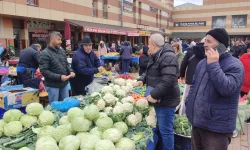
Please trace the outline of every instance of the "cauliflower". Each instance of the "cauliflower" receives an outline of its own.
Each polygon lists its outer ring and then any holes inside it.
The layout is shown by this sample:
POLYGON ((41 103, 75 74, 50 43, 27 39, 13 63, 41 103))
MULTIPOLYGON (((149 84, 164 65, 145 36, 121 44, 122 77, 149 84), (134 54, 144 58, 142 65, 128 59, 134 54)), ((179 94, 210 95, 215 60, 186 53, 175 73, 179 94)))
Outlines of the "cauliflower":
POLYGON ((118 78, 114 80, 115 84, 122 86, 125 86, 126 85, 126 81, 125 80, 121 78, 118 78))
POLYGON ((122 106, 115 106, 113 109, 113 113, 116 114, 120 114, 124 113, 124 110, 122 106))
POLYGON ((133 85, 138 81, 129 79, 127 80, 126 81, 127 85, 129 84, 132 85, 133 85))
POLYGON ((147 125, 154 128, 156 127, 157 120, 155 116, 147 116, 146 119, 147 125))
POLYGON ((96 104, 99 110, 103 110, 105 107, 106 103, 103 99, 99 99, 101 100, 98 100, 96 104))
POLYGON ((138 107, 142 107, 140 108, 147 107, 148 107, 148 101, 145 99, 140 99, 134 104, 138 107))
POLYGON ((131 103, 134 103, 134 98, 132 96, 128 96, 128 97, 122 99, 121 102, 124 103, 129 103, 127 102, 131 103))
POLYGON ((91 94, 91 97, 99 96, 100 94, 101 93, 95 92, 91 94))
POLYGON ((122 88, 118 85, 114 85, 113 87, 113 91, 116 91, 121 89, 122 88))
POLYGON ((125 91, 126 91, 126 93, 130 92, 133 88, 131 89, 130 87, 126 86, 122 86, 121 89, 125 91))
POLYGON ((113 83, 108 85, 111 87, 115 86, 114 85, 113 83))
POLYGON ((127 116, 126 120, 128 125, 131 126, 136 126, 139 122, 138 121, 138 117, 137 119, 136 115, 132 114, 128 116, 127 116))
POLYGON ((109 93, 106 93, 103 98, 106 102, 107 104, 112 105, 115 103, 116 99, 114 95, 109 93))
POLYGON ((114 93, 112 87, 108 86, 106 86, 102 88, 102 93, 108 93, 113 94, 114 93))
POLYGON ((130 113, 133 112, 133 104, 129 103, 125 103, 123 104, 122 105, 122 106, 125 111, 126 112, 130 113))
POLYGON ((104 107, 104 111, 107 115, 108 114, 114 109, 111 107, 106 107, 105 109, 104 107))
POLYGON ((152 107, 149 112, 149 116, 156 116, 156 113, 154 108, 152 107))
POLYGON ((121 102, 117 102, 115 106, 121 106, 123 104, 121 102))
POLYGON ((126 96, 126 92, 123 90, 120 89, 116 91, 116 95, 121 98, 121 97, 125 97, 126 96))
POLYGON ((140 112, 136 112, 135 115, 137 118, 139 123, 140 122, 142 121, 142 114, 140 112))

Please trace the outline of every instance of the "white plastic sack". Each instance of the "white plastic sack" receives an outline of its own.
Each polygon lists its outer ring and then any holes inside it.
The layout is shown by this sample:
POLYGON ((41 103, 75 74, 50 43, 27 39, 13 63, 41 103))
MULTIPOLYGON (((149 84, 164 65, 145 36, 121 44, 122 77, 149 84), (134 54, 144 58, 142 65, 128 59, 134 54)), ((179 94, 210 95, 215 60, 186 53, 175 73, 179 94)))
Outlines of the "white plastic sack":
POLYGON ((88 93, 91 94, 95 92, 100 92, 102 89, 103 87, 104 86, 100 84, 95 81, 94 81, 86 87, 88 89, 88 93))
POLYGON ((182 98, 179 111, 179 115, 186 115, 186 106, 185 105, 186 99, 188 95, 190 88, 191 85, 186 84, 185 87, 182 98))

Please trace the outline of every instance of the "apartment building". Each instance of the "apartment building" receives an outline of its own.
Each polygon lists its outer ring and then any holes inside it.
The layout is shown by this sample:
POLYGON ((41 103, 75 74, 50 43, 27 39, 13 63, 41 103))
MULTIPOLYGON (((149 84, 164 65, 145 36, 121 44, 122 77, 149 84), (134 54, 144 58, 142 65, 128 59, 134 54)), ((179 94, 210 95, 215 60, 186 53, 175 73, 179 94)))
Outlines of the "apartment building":
POLYGON ((160 33, 165 36, 167 40, 170 33, 171 19, 173 7, 173 0, 0 0, 0 45, 4 45, 4 47, 13 46, 18 50, 25 48, 34 42, 38 42, 45 46, 49 31, 50 32, 55 30, 64 33, 64 26, 66 19, 71 25, 72 44, 76 46, 82 39, 84 35, 89 35, 95 43, 94 48, 102 39, 106 42, 121 40, 119 41, 128 40, 133 44, 147 43, 148 36, 153 33, 160 33))

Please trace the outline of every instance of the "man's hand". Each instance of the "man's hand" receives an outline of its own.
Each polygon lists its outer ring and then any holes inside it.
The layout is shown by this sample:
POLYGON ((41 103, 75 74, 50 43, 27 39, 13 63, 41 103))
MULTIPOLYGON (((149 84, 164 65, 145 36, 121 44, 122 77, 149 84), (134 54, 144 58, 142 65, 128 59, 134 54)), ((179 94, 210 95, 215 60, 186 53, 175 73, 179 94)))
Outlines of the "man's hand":
POLYGON ((99 72, 102 72, 104 69, 102 66, 98 68, 99 72))
POLYGON ((61 80, 63 81, 67 81, 70 77, 71 76, 61 75, 61 80))
POLYGON ((136 86, 138 86, 142 87, 143 86, 143 82, 142 81, 138 81, 136 84, 136 86))
POLYGON ((220 61, 219 60, 219 55, 218 51, 215 51, 215 50, 211 48, 211 49, 206 52, 207 60, 207 64, 211 64, 212 63, 220 61))
POLYGON ((74 72, 70 72, 70 73, 69 77, 72 78, 76 77, 75 76, 75 73, 74 72))
POLYGON ((152 103, 156 103, 158 101, 154 99, 150 96, 152 95, 150 95, 146 97, 147 100, 152 103))

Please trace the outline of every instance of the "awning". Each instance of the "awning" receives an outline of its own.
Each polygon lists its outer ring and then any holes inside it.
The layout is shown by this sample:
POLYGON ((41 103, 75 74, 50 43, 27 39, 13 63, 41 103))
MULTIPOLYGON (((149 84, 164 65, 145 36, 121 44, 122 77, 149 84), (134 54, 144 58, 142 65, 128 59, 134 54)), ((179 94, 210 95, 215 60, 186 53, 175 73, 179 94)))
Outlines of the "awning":
POLYGON ((206 36, 206 32, 173 32, 171 35, 172 38, 189 39, 204 38, 206 36))
POLYGON ((162 36, 167 36, 168 34, 164 32, 158 31, 150 30, 151 34, 158 33, 164 35, 162 36))
POLYGON ((81 26, 84 28, 84 31, 89 32, 99 33, 108 34, 125 35, 127 35, 127 31, 128 33, 131 32, 138 32, 137 29, 130 28, 117 26, 104 24, 94 23, 82 21, 70 20, 69 21, 72 25, 81 26))

